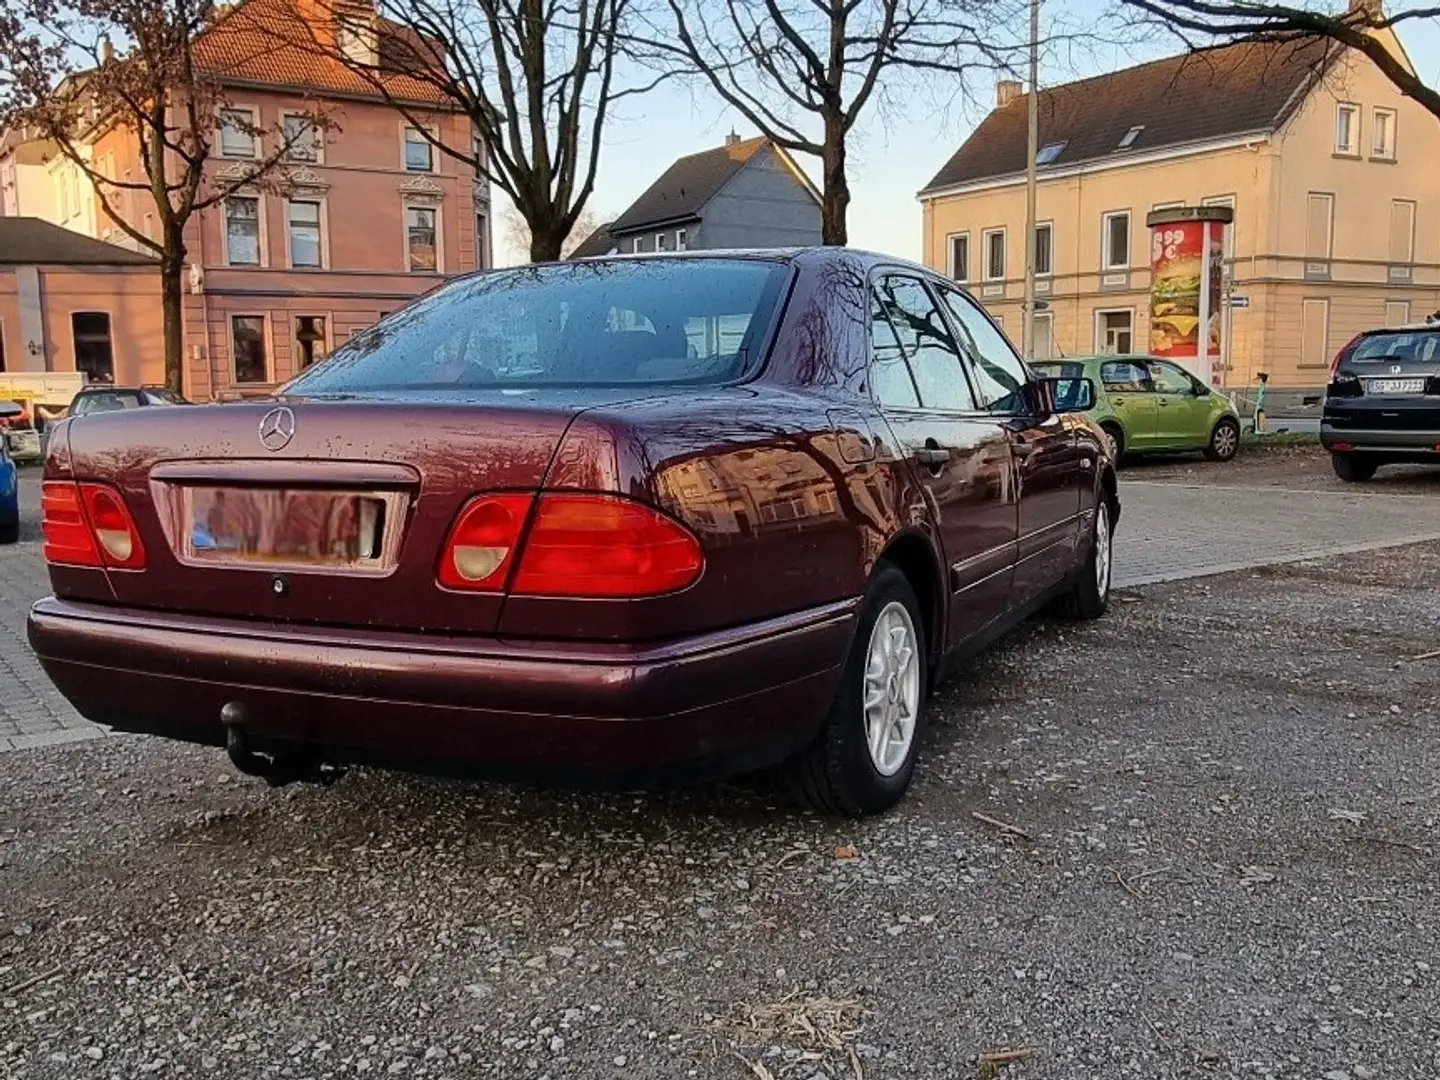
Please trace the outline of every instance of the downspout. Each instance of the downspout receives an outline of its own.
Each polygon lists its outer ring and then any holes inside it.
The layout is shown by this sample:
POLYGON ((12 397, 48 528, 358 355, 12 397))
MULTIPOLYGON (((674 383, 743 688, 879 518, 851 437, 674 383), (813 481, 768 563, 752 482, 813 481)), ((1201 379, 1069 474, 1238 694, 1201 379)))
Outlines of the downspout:
POLYGON ((203 332, 203 347, 205 352, 209 397, 211 401, 217 400, 215 385, 216 376, 213 355, 214 351, 211 347, 208 298, 204 283, 204 268, 206 264, 204 248, 204 211, 199 215, 197 248, 198 262, 192 265, 198 266, 201 272, 199 293, 200 297, 203 332))

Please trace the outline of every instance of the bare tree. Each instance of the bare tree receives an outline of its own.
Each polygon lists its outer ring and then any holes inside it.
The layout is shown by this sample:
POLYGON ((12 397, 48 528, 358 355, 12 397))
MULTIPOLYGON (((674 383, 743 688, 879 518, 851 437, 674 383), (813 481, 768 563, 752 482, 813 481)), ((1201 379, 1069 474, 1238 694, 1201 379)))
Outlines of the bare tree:
POLYGON ((789 151, 819 158, 822 168, 822 237, 825 244, 847 243, 847 212, 851 197, 847 173, 847 138, 868 109, 899 86, 894 77, 907 74, 948 81, 958 91, 963 89, 966 73, 979 69, 1006 69, 1022 56, 1019 41, 1005 39, 1005 26, 1015 25, 1016 0, 668 0, 671 24, 654 28, 645 44, 652 55, 700 72, 716 93, 771 141, 789 151))
POLYGON ((1440 7, 1417 7, 1387 15, 1379 0, 1353 0, 1344 13, 1329 13, 1304 7, 1245 0, 1122 0, 1122 5, 1145 20, 1176 32, 1190 47, 1243 38, 1277 41, 1329 40, 1352 49, 1369 58, 1403 95, 1411 98, 1436 117, 1440 117, 1440 92, 1431 87, 1394 51, 1377 31, 1392 31, 1402 23, 1440 20, 1440 7))
MULTIPOLYGON (((512 254, 521 258, 527 257, 532 249, 532 237, 529 225, 521 214, 513 207, 509 207, 503 215, 505 244, 512 254)), ((586 206, 576 217, 570 232, 561 244, 559 259, 568 258, 575 249, 605 222, 586 206)))
MULTIPOLYGON (((639 80, 622 79, 620 70, 627 23, 638 0, 378 0, 378 29, 391 35, 392 47, 369 60, 312 35, 311 45, 341 59, 446 154, 475 168, 477 177, 501 189, 528 227, 531 261, 557 260, 593 192, 602 137, 614 104, 625 97, 646 92, 670 73, 639 71, 639 80), (424 113, 388 89, 387 73, 399 67, 469 115, 476 134, 475 144, 458 145, 425 123, 424 113)), ((330 0, 338 19, 361 33, 377 33, 375 26, 357 25, 356 5, 348 0, 330 0)))
MULTIPOLYGON (((179 393, 183 378, 182 277, 187 250, 183 232, 193 216, 244 189, 267 186, 298 138, 309 138, 329 121, 317 111, 310 113, 311 129, 280 130, 264 144, 274 148, 267 156, 245 162, 224 181, 207 168, 227 100, 224 88, 196 51, 199 41, 214 30, 222 12, 212 0, 12 0, 0 20, 0 127, 20 127, 49 142, 89 181, 101 212, 141 250, 157 256, 161 275, 166 385, 179 393), (109 139, 139 160, 144 178, 127 179, 109 174, 95 146, 109 139), (153 231, 127 216, 121 205, 129 192, 154 211, 153 231), (111 41, 130 43, 123 55, 113 52, 111 41)), ((268 134, 240 115, 231 113, 225 122, 252 139, 268 134)))

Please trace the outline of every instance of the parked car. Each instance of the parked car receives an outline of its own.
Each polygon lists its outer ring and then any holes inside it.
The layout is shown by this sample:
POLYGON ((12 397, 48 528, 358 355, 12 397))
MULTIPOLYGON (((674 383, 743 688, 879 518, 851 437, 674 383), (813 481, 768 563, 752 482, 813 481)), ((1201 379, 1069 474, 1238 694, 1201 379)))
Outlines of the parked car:
POLYGON ((184 397, 164 387, 138 386, 117 386, 110 384, 90 384, 76 394, 67 412, 67 416, 82 416, 94 413, 146 407, 185 405, 189 403, 184 397))
MULTIPOLYGON (((6 545, 13 544, 18 541, 20 522, 19 487, 16 465, 11 457, 7 438, 0 437, 0 544, 6 545)), ((0 400, 0 425, 21 415, 24 410, 16 401, 0 400)))
POLYGON ((1223 395, 1216 393, 1178 364, 1153 357, 1125 355, 1103 355, 1039 362, 1033 366, 1046 377, 1067 379, 1075 387, 1080 379, 1089 379, 1097 387, 1095 404, 1088 414, 1108 436, 1113 457, 1154 452, 1202 451, 1209 460, 1228 461, 1234 458, 1240 446, 1241 423, 1234 405, 1223 395))
POLYGON ((951 283, 919 267, 841 249, 589 259, 475 275, 447 285, 362 333, 271 400, 91 415, 56 429, 45 472, 45 551, 55 595, 33 606, 29 637, 49 676, 83 715, 120 729, 226 746, 238 767, 282 783, 345 762, 636 783, 784 764, 799 795, 825 812, 872 813, 893 805, 910 785, 932 683, 963 657, 1046 605, 1095 619, 1109 603, 1112 533, 1119 511, 1114 470, 1099 428, 1054 406, 1055 396, 1087 409, 1094 389, 1033 379, 992 319, 951 283))
POLYGON ((1348 482, 1368 482, 1382 465, 1410 463, 1440 465, 1440 322, 1433 317, 1417 325, 1369 330, 1358 335, 1336 355, 1322 408, 1321 444, 1330 451, 1335 475, 1348 482))

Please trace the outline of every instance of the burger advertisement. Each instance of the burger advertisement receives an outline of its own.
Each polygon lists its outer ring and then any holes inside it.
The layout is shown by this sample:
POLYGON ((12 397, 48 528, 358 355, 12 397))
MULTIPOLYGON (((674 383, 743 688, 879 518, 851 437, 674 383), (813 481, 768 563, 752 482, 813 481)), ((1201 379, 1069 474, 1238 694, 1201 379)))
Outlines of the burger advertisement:
POLYGON ((1202 289, 1208 276, 1206 262, 1206 221, 1183 221, 1156 227, 1152 232, 1151 354, 1172 358, 1197 357, 1199 353, 1202 289))

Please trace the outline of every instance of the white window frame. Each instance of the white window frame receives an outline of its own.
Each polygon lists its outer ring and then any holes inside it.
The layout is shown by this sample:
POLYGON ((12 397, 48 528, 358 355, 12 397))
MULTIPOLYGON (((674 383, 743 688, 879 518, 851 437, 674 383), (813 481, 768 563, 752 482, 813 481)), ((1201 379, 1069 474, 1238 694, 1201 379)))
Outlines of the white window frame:
POLYGON ((1116 148, 1117 151, 1124 151, 1132 148, 1135 142, 1145 129, 1145 124, 1133 126, 1127 130, 1119 142, 1116 148))
POLYGON ((982 233, 982 280, 986 282, 1003 282, 1006 278, 1006 273, 1008 269, 1008 237, 1005 227, 984 229, 982 233), (999 276, 992 276, 990 255, 991 245, 991 239, 995 236, 1000 236, 1001 252, 1001 272, 999 276))
POLYGON ((1418 204, 1416 199, 1391 199, 1391 239, 1393 239, 1393 218, 1398 206, 1408 206, 1410 214, 1410 226, 1405 257, 1396 259, 1392 251, 1390 261, 1392 265, 1400 265, 1413 264, 1415 260, 1417 222, 1418 216, 1418 204))
POLYGON ((443 208, 437 205, 425 204, 406 201, 402 205, 401 225, 402 255, 402 265, 406 274, 443 274, 445 265, 443 221, 443 208), (435 216, 435 230, 436 264, 434 270, 412 269, 410 262, 410 250, 408 216, 411 209, 431 211, 435 216))
POLYGON ((636 236, 632 237, 631 244, 631 254, 643 253, 643 236, 636 236))
POLYGON ((1328 368, 1331 358, 1329 340, 1331 311, 1329 297, 1304 297, 1301 302, 1300 346, 1302 350, 1298 365, 1302 368, 1315 369, 1328 368), (1318 360, 1312 361, 1303 354, 1304 342, 1305 312, 1308 306, 1314 304, 1323 305, 1324 320, 1322 324, 1321 355, 1318 360))
MULTIPOLYGON (((1055 249, 1054 240, 1054 225, 1052 220, 1042 220, 1035 223, 1036 236, 1042 228, 1047 230, 1048 237, 1047 252, 1049 267, 1043 271, 1039 269, 1039 249, 1037 243, 1035 252, 1036 262, 1036 277, 1041 278, 1053 278, 1055 249)), ((1032 245, 1037 237, 1032 236, 1032 245)))
POLYGON ((1314 262, 1329 261, 1333 258, 1335 225, 1335 196, 1334 192, 1316 191, 1307 192, 1305 223, 1305 260, 1314 262), (1329 210, 1327 218, 1326 242, 1322 253, 1311 253, 1309 242, 1309 230, 1311 202, 1316 199, 1323 199, 1328 202, 1329 210))
POLYGON ((220 202, 221 216, 222 245, 225 266, 246 269, 267 268, 269 264, 268 240, 266 227, 267 209, 265 195, 257 193, 249 194, 242 192, 236 192, 220 202), (257 220, 259 263, 236 263, 231 261, 229 243, 228 220, 228 204, 231 199, 243 199, 255 201, 257 209, 257 220))
POLYGON ((302 111, 292 110, 283 110, 281 114, 281 136, 282 140, 288 137, 285 131, 285 124, 288 119, 303 119, 311 122, 313 139, 314 153, 314 158, 293 158, 286 154, 285 161, 290 164, 303 165, 323 165, 325 161, 325 133, 321 128, 314 124, 314 118, 309 114, 302 111))
POLYGON ((1336 104, 1333 153, 1338 156, 1357 158, 1361 156, 1361 129, 1362 109, 1360 105, 1354 102, 1342 101, 1336 104), (1350 137, 1352 141, 1348 146, 1340 142, 1341 125, 1341 116, 1348 114, 1350 118, 1350 137))
POLYGON ((1371 160, 1390 162, 1395 161, 1397 156, 1396 147, 1398 136, 1398 110, 1388 107, 1376 106, 1372 109, 1371 120, 1371 160), (1381 130, 1380 119, 1383 115, 1389 119, 1389 147, 1376 147, 1375 141, 1381 130))
POLYGON ((655 251, 658 253, 663 252, 667 250, 665 246, 666 234, 662 232, 655 235, 655 251))
POLYGON ((224 122, 226 113, 248 113, 250 125, 258 131, 260 124, 260 109, 256 106, 230 104, 217 107, 216 117, 217 123, 217 158, 236 161, 259 160, 263 155, 263 136, 259 134, 251 135, 251 152, 247 155, 226 153, 224 149, 224 122))
POLYGON ((1385 300, 1384 305, 1385 316, 1383 325, 1387 327, 1405 325, 1410 322, 1411 301, 1407 300, 1385 300), (1403 313, 1393 320, 1390 313, 1392 308, 1403 308, 1403 313))
POLYGON ((399 126, 400 159, 399 164, 401 171, 411 175, 435 175, 439 174, 438 159, 438 148, 428 139, 424 139, 424 133, 428 132, 432 135, 438 137, 436 129, 429 125, 418 125, 402 120, 399 126), (408 163, 406 153, 408 145, 407 133, 412 130, 420 132, 425 145, 429 152, 429 167, 425 169, 411 169, 408 163))
POLYGON ((966 230, 946 235, 947 266, 950 279, 958 283, 966 284, 970 281, 969 266, 971 259, 970 232, 966 230), (954 257, 955 240, 963 239, 965 243, 965 265, 963 269, 963 277, 957 273, 954 257))
POLYGON ((330 266, 328 215, 328 205, 326 197, 322 195, 313 197, 286 198, 284 220, 286 263, 289 268, 303 271, 328 270, 330 266), (319 247, 320 261, 319 266, 296 266, 293 262, 293 250, 291 238, 291 225, 290 206, 296 202, 318 204, 319 247))
POLYGON ((1092 340, 1095 355, 1135 356, 1144 354, 1136 352, 1136 310, 1134 306, 1114 307, 1096 308, 1093 312, 1092 340), (1104 315, 1126 313, 1130 319, 1131 349, 1130 353, 1106 353, 1103 342, 1104 328, 1104 315))
POLYGON ((261 310, 231 312, 227 319, 228 338, 226 344, 229 362, 228 367, 229 382, 232 388, 257 387, 273 385, 275 370, 275 357, 273 343, 272 325, 273 321, 270 312, 261 310), (262 337, 265 354, 265 362, 264 379, 258 382, 241 382, 238 378, 234 325, 237 318, 260 318, 263 324, 262 337))
MULTIPOLYGON (((1055 359, 1054 318, 1054 311, 1032 312, 1032 326, 1036 328, 1043 322, 1047 324, 1049 329, 1048 338, 1050 345, 1050 355, 1046 357, 1033 357, 1038 362, 1042 362, 1055 359)), ((1032 333, 1031 349, 1034 353, 1035 340, 1038 339, 1038 334, 1032 333)))
POLYGON ((1127 271, 1131 268, 1133 257, 1133 244, 1134 238, 1130 211, 1127 209, 1104 212, 1101 217, 1101 269, 1106 272, 1127 271), (1124 262, 1114 264, 1111 259, 1110 241, 1111 220, 1122 218, 1126 221, 1126 250, 1124 262))
POLYGON ((688 231, 685 229, 677 229, 675 232, 675 250, 678 252, 688 250, 688 231))

